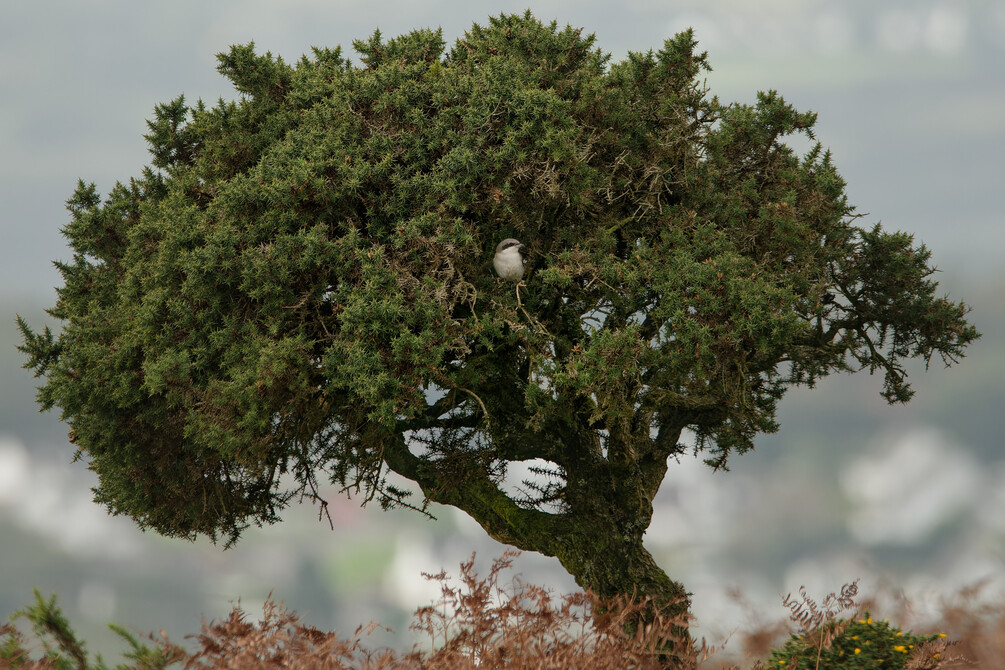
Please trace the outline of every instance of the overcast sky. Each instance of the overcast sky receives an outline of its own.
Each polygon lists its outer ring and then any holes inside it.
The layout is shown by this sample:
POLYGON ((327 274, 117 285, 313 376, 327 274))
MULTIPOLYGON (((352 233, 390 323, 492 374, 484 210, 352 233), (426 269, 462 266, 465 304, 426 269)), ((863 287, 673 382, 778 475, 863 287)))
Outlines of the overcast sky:
POLYGON ((449 44, 472 25, 502 11, 521 12, 529 5, 538 18, 572 24, 597 34, 599 47, 620 59, 630 50, 658 48, 666 37, 691 24, 715 69, 708 82, 721 99, 751 101, 758 89, 775 88, 798 107, 820 113, 818 138, 833 150, 836 164, 849 183, 851 202, 887 226, 914 232, 934 249, 936 263, 950 274, 996 270, 1002 242, 1000 207, 1005 139, 1005 4, 991 1, 821 2, 787 0, 719 2, 607 1, 488 3, 452 0, 418 2, 293 0, 284 2, 220 0, 210 3, 182 0, 170 3, 103 0, 81 3, 37 0, 5 3, 0 11, 0 280, 0 301, 48 300, 59 278, 49 261, 69 256, 58 229, 68 221, 63 205, 80 177, 107 193, 115 181, 138 175, 148 160, 143 134, 153 106, 184 93, 190 101, 234 97, 233 89, 216 71, 215 54, 233 44, 255 41, 257 46, 294 62, 313 45, 351 47, 351 40, 369 35, 377 26, 388 37, 416 28, 441 26, 449 44))

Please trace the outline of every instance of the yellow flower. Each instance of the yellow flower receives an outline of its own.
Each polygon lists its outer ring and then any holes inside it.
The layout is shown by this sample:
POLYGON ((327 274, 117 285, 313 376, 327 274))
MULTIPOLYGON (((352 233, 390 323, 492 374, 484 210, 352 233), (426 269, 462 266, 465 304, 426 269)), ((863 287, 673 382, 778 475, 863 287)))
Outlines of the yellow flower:
POLYGON ((856 655, 861 653, 861 649, 859 648, 855 648, 854 650, 854 654, 856 654, 856 655))
POLYGON ((903 634, 903 632, 902 631, 898 631, 896 634, 896 636, 902 636, 903 634))
POLYGON ((907 653, 907 648, 903 645, 897 645, 893 647, 894 650, 899 652, 902 653, 907 653))
POLYGON ((938 659, 940 658, 940 654, 939 653, 935 653, 933 656, 934 659, 938 659))
POLYGON ((947 637, 948 636, 944 633, 940 633, 939 632, 938 637, 943 639, 947 637))
POLYGON ((857 635, 856 635, 851 638, 852 640, 856 640, 860 637, 857 635))

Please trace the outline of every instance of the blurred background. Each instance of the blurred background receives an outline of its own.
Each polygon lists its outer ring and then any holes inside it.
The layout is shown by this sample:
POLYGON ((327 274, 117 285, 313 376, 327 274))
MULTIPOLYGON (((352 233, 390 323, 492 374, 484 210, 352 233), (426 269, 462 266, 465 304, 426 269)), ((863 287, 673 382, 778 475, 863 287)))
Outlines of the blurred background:
MULTIPOLYGON (((406 511, 383 512, 331 495, 334 533, 309 504, 290 507, 280 525, 249 531, 234 549, 143 534, 127 518, 112 518, 90 500, 95 478, 74 456, 57 413, 39 414, 33 401, 35 381, 22 365, 13 315, 20 312, 35 329, 53 321, 44 315, 61 280, 50 261, 71 257, 59 229, 69 221, 63 206, 79 178, 96 183, 103 194, 150 163, 143 136, 154 105, 184 93, 190 103, 236 97, 216 68, 215 54, 247 41, 292 63, 313 46, 344 46, 378 28, 388 38, 419 27, 442 27, 448 44, 490 15, 531 9, 538 18, 595 31, 599 47, 620 61, 630 51, 657 49, 673 33, 692 25, 713 66, 707 84, 722 101, 754 102, 757 90, 776 89, 799 109, 818 112, 817 136, 832 152, 852 203, 873 222, 912 233, 932 249, 942 291, 973 305, 972 320, 984 334, 958 367, 914 366, 915 399, 906 406, 888 407, 879 396, 881 380, 862 373, 827 379, 815 389, 793 391, 781 402, 780 433, 759 438, 756 451, 733 460, 731 472, 715 473, 694 460, 671 465, 646 544, 669 574, 693 591, 697 633, 718 641, 750 617, 731 592, 774 619, 785 616, 780 597, 804 584, 818 598, 859 577, 863 595, 884 587, 904 591, 919 610, 964 586, 988 578, 987 594, 1000 594, 1005 569, 1005 451, 1000 437, 1005 396, 1005 274, 999 259, 1005 238, 1002 213, 1005 142, 1005 4, 995 0, 815 0, 495 2, 448 0, 412 2, 311 0, 144 3, 110 0, 81 3, 39 0, 0 7, 0 606, 2 618, 31 601, 33 588, 56 594, 79 633, 112 662, 121 648, 104 628, 112 620, 142 632, 164 630, 176 641, 198 629, 199 618, 222 618, 237 600, 254 615, 269 594, 303 614, 308 624, 349 633, 372 619, 398 630, 396 635, 376 633, 370 644, 410 648, 409 614, 440 594, 420 573, 451 572, 475 551, 482 570, 504 550, 462 513, 440 507, 435 522, 406 511)), ((515 564, 521 580, 568 592, 576 587, 555 560, 524 553, 515 564)))

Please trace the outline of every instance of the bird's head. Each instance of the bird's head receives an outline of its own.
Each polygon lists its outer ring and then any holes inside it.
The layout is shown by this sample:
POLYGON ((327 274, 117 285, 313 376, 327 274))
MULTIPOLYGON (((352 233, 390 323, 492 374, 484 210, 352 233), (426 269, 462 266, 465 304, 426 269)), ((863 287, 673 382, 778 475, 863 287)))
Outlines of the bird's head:
POLYGON ((512 238, 503 239, 497 246, 493 260, 494 267, 499 277, 505 280, 519 281, 522 277, 524 270, 521 252, 525 247, 519 240, 512 238))

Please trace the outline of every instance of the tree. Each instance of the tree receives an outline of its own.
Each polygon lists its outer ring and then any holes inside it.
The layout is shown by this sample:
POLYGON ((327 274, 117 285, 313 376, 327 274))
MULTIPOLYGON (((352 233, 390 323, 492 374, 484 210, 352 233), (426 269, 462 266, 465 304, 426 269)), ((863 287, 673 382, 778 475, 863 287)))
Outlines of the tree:
POLYGON ((756 434, 776 430, 776 404, 790 386, 811 384, 831 373, 863 368, 884 373, 883 395, 892 403, 910 399, 905 359, 956 361, 977 336, 964 303, 936 297, 929 252, 906 234, 858 227, 841 178, 819 143, 801 157, 782 141, 793 132, 813 137, 814 113, 798 113, 775 92, 761 93, 755 106, 719 103, 699 79, 708 66, 690 30, 614 65, 578 30, 542 24, 527 12, 475 25, 446 53, 441 31, 419 30, 386 42, 378 32, 354 45, 362 64, 355 66, 336 49, 316 49, 293 66, 246 45, 219 56, 219 69, 241 92, 238 101, 188 107, 182 97, 157 107, 148 131, 153 165, 102 201, 93 185, 80 184, 68 204, 73 218, 64 230, 74 251, 50 315, 63 322, 59 335, 21 325, 29 367, 46 379, 38 394, 42 408, 59 407, 80 455, 100 477, 95 500, 165 535, 235 540, 249 524, 272 523, 298 494, 316 498, 319 480, 329 480, 363 501, 425 510, 429 500, 463 509, 500 542, 557 557, 578 582, 604 596, 640 592, 674 613, 689 607, 684 586, 665 575, 642 544, 655 497, 672 459, 692 449, 716 469, 752 447, 756 434), (494 246, 509 236, 528 245, 525 287, 498 281, 491 272, 494 246), (508 465, 536 459, 546 463, 518 495, 500 486, 508 465), (411 499, 400 478, 416 484, 423 500, 411 499))

